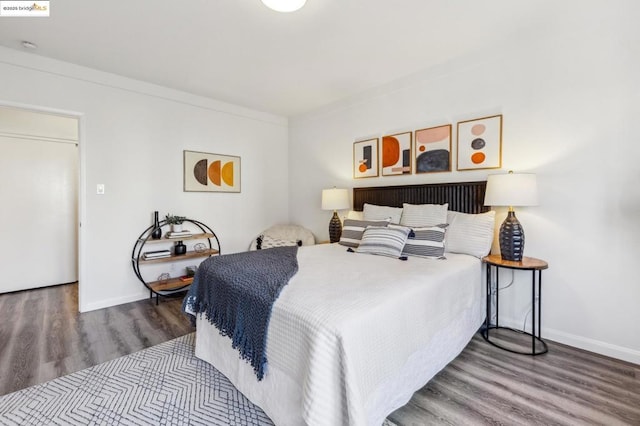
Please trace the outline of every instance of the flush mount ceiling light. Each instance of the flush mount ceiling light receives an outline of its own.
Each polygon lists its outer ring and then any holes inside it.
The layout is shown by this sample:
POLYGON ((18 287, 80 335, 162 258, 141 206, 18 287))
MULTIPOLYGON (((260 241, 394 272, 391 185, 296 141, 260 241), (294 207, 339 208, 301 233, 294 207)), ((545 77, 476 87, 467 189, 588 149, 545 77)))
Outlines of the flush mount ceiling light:
POLYGON ((24 48, 33 50, 37 49, 38 46, 34 43, 24 40, 26 41, 22 41, 21 43, 24 48))
POLYGON ((301 8, 306 4, 306 0, 261 0, 263 4, 272 9, 279 12, 292 12, 297 10, 301 8))

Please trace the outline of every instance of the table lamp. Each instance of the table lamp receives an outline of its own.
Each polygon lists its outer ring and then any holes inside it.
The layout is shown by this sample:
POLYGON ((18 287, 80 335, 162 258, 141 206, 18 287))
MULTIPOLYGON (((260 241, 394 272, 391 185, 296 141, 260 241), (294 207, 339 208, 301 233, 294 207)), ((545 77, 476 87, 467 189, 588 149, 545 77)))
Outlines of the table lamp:
POLYGON ((538 204, 536 175, 528 173, 514 173, 510 170, 508 174, 488 175, 484 206, 508 206, 509 210, 506 218, 500 228, 499 241, 502 260, 521 261, 523 256, 525 237, 523 228, 515 215, 513 206, 533 206, 538 204))
POLYGON ((329 224, 329 234, 331 243, 337 242, 340 240, 342 229, 342 224, 336 210, 342 210, 350 207, 348 189, 339 189, 335 188, 322 190, 322 210, 333 210, 334 212, 329 224))

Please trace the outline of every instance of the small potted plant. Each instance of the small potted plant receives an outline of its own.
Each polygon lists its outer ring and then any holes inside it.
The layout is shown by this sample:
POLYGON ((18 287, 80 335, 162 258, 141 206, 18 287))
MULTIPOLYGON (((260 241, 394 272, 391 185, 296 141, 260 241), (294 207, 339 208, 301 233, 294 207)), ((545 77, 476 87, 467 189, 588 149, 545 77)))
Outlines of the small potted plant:
POLYGON ((182 225, 186 217, 182 216, 167 214, 165 218, 166 219, 166 223, 171 225, 172 232, 181 232, 183 228, 182 229, 182 225))

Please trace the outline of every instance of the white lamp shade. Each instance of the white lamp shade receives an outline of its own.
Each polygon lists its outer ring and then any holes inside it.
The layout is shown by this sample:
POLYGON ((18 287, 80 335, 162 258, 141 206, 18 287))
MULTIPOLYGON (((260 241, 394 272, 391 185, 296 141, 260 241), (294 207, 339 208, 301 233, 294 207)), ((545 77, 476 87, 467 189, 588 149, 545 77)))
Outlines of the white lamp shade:
POLYGON ((342 210, 350 208, 349 194, 347 189, 341 189, 333 188, 331 189, 324 189, 322 192, 322 210, 342 210))
POLYGON ((533 206, 538 204, 537 183, 535 174, 525 173, 516 173, 510 172, 506 174, 489 175, 487 181, 485 200, 484 204, 487 206, 533 206))
POLYGON ((306 4, 306 0, 262 0, 263 4, 264 4, 271 9, 280 12, 292 12, 297 10, 301 8, 306 4))

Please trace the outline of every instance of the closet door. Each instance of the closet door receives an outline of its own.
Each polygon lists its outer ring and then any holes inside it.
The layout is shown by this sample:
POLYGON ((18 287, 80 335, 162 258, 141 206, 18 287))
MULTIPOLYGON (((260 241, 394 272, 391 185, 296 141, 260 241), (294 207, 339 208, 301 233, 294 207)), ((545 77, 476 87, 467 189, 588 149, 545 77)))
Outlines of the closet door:
POLYGON ((78 149, 75 143, 39 139, 34 137, 9 136, 0 133, 0 236, 0 293, 77 281, 77 240, 78 224, 77 213, 78 149))

